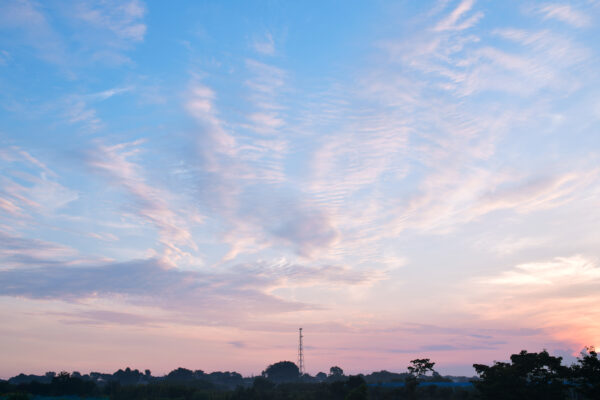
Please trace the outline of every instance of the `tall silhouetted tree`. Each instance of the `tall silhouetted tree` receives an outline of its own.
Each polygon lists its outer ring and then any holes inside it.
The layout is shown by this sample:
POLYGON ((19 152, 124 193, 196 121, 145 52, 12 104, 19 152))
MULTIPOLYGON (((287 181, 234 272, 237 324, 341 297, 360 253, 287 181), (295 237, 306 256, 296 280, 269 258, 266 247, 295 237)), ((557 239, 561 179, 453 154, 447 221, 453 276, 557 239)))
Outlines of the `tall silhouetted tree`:
POLYGON ((415 392, 418 385, 419 384, 418 379, 425 376, 429 372, 434 372, 433 368, 436 362, 431 362, 429 358, 424 358, 422 359, 417 359, 411 360, 409 366, 407 367, 409 374, 405 379, 405 388, 408 393, 412 396, 415 392))
POLYGON ((434 372, 433 368, 436 362, 431 362, 429 358, 424 358, 422 359, 415 359, 410 361, 410 364, 407 368, 410 374, 417 378, 424 376, 429 372, 434 372))

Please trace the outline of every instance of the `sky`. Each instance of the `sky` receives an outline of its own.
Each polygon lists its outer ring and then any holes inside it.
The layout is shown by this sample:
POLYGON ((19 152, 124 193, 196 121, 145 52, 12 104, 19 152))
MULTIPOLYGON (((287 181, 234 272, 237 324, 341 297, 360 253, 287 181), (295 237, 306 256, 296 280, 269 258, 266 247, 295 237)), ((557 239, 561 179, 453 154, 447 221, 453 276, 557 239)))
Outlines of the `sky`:
POLYGON ((0 377, 65 370, 112 372, 129 366, 161 375, 177 367, 258 375, 269 363, 297 359, 298 327, 303 327, 306 371, 313 375, 337 364, 349 373, 385 370, 403 372, 412 358, 432 358, 439 373, 473 375, 472 364, 506 360, 513 352, 546 350, 570 363, 585 346, 600 344, 600 1, 539 1, 442 0, 438 1, 189 1, 59 1, 7 0, 0 2, 0 321, 0 377))

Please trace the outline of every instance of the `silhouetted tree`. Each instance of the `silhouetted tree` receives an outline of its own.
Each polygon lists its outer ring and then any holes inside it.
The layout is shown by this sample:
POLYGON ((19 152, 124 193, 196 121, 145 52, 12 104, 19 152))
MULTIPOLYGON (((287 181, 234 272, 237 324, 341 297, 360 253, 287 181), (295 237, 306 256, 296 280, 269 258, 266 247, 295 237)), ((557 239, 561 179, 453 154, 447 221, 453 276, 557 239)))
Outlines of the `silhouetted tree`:
POLYGON ((243 379, 242 375, 236 372, 228 372, 230 371, 222 372, 213 372, 207 375, 201 370, 197 370, 195 372, 197 379, 206 379, 210 380, 213 384, 221 386, 230 388, 234 388, 238 386, 243 384, 243 379))
POLYGON ((546 350, 539 353, 529 353, 525 350, 511 356, 511 363, 497 362, 492 366, 477 364, 473 365, 480 379, 474 382, 483 399, 514 400, 528 399, 533 400, 564 400, 568 388, 565 382, 569 375, 569 369, 561 365, 562 358, 550 356, 546 350))
POLYGON ((120 369, 112 375, 110 379, 118 382, 123 385, 131 385, 139 383, 143 375, 138 369, 133 370, 128 367, 124 370, 120 369))
POLYGON ((79 373, 79 377, 71 375, 65 371, 59 372, 59 374, 52 378, 50 385, 30 386, 29 391, 35 394, 69 395, 77 395, 79 396, 90 395, 95 391, 96 387, 95 383, 89 380, 86 381, 82 379, 79 373))
POLYGON ((263 371, 262 375, 270 380, 274 382, 288 382, 297 380, 299 377, 299 370, 298 366, 294 363, 290 361, 281 361, 274 364, 268 366, 265 371, 263 371))
POLYGON ((431 362, 429 358, 424 358, 422 359, 417 359, 411 360, 409 366, 407 367, 409 374, 405 379, 405 389, 409 394, 412 397, 416 391, 417 387, 419 384, 419 378, 425 377, 428 372, 434 372, 433 368, 436 362, 431 362))
POLYGON ((63 383, 68 381, 70 377, 70 375, 69 373, 65 371, 62 371, 52 379, 53 384, 54 383, 63 383))
POLYGON ((168 380, 173 381, 190 381, 195 379, 195 375, 193 371, 182 367, 176 369, 171 371, 165 378, 168 380))
POLYGON ((582 352, 576 364, 572 366, 573 377, 575 384, 576 391, 589 399, 600 399, 600 361, 594 347, 587 347, 586 352, 582 352))
POLYGON ((410 374, 414 376, 415 378, 419 378, 425 376, 429 372, 434 372, 433 368, 436 362, 431 362, 429 358, 424 358, 422 359, 415 359, 410 361, 410 365, 407 368, 410 374))
POLYGON ((338 366, 333 366, 330 368, 329 375, 330 376, 337 377, 341 377, 345 374, 344 373, 343 369, 338 366))

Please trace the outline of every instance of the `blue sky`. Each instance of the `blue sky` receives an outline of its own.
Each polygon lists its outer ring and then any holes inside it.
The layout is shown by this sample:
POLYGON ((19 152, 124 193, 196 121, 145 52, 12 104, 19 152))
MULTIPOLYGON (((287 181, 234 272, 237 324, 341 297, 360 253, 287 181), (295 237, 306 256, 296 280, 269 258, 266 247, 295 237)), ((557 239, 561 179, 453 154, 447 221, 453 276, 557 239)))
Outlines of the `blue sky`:
POLYGON ((0 6, 0 318, 11 323, 0 328, 0 350, 11 361, 0 368, 3 377, 23 371, 115 369, 128 365, 163 372, 179 366, 257 373, 274 360, 295 358, 296 328, 305 327, 307 370, 313 374, 334 364, 354 372, 387 369, 401 372, 411 358, 427 356, 437 361, 441 372, 472 374, 470 364, 506 358, 512 351, 548 349, 567 358, 599 340, 598 310, 600 151, 599 2, 591 0, 552 2, 519 1, 281 2, 141 2, 42 2, 10 0, 0 6))

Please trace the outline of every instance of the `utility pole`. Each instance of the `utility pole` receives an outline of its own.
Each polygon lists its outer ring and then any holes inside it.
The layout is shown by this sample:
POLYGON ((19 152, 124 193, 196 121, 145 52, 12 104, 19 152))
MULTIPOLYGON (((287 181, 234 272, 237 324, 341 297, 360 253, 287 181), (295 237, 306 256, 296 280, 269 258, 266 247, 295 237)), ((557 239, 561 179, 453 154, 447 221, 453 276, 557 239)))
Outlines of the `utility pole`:
POLYGON ((301 376, 305 373, 304 366, 303 344, 303 341, 302 328, 299 328, 299 336, 298 357, 298 365, 300 376, 301 376))

